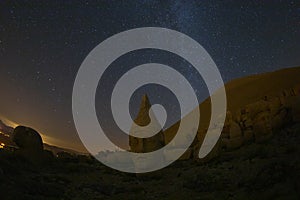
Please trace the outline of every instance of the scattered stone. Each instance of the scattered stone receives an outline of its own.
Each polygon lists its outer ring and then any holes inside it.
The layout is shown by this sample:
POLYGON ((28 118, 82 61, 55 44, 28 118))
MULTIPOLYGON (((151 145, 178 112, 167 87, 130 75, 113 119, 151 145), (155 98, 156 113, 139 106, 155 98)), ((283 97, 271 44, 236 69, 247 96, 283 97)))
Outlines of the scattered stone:
MULTIPOLYGON (((273 135, 273 132, 278 131, 291 123, 300 122, 300 84, 290 89, 286 89, 276 96, 277 95, 267 95, 262 99, 247 105, 233 113, 229 111, 226 114, 226 118, 219 142, 214 148, 208 160, 218 155, 220 149, 232 150, 240 147, 244 144, 254 142, 263 142, 270 139, 273 135)), ((162 148, 165 144, 169 144, 169 141, 173 149, 169 149, 167 153, 168 154, 173 151, 179 151, 189 138, 185 141, 175 143, 172 139, 177 130, 178 126, 173 126, 164 132, 160 131, 157 135, 149 138, 138 138, 130 136, 130 143, 131 151, 138 152, 150 152, 162 148)), ((189 157, 198 158, 199 151, 202 143, 208 131, 197 129, 197 136, 188 151, 183 155, 181 159, 186 159, 189 157)), ((139 114, 135 122, 140 125, 145 126, 151 121, 148 114, 151 106, 147 97, 148 96, 143 96, 139 114)))

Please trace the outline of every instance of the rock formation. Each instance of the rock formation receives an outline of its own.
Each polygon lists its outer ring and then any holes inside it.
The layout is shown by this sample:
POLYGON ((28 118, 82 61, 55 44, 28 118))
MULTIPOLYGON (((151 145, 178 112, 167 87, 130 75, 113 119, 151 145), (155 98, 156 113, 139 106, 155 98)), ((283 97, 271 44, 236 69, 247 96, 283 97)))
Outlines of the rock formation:
MULTIPOLYGON (((246 105, 244 107, 234 110, 227 110, 226 119, 222 132, 221 137, 211 154, 207 156, 210 159, 218 155, 220 149, 228 151, 241 147, 242 145, 254 142, 263 142, 272 137, 272 135, 284 127, 292 123, 300 122, 300 84, 289 89, 284 90, 277 94, 270 96, 265 96, 259 100, 246 105)), ((153 137, 147 138, 140 138, 130 137, 130 143, 131 151, 138 152, 147 152, 156 150, 171 141, 177 130, 176 128, 177 124, 176 124, 164 132, 160 132, 153 137)), ((198 153, 207 130, 200 127, 197 132, 197 136, 191 146, 180 159, 184 160, 192 158, 198 159, 198 153)), ((150 121, 148 113, 151 106, 147 97, 144 95, 138 116, 135 121, 138 125, 147 125, 150 121)), ((174 151, 178 150, 180 149, 180 145, 173 145, 174 151)))
POLYGON ((20 149, 21 149, 32 151, 42 151, 43 149, 43 144, 42 139, 39 133, 31 128, 22 126, 19 126, 14 129, 14 131, 12 137, 13 142, 15 142, 20 149))
POLYGON ((20 148, 15 152, 33 162, 39 162, 43 161, 44 156, 43 143, 42 139, 39 133, 31 128, 22 126, 19 126, 14 129, 14 131, 12 135, 12 141, 20 148))
POLYGON ((300 86, 295 86, 295 87, 285 90, 280 93, 279 94, 264 98, 256 102, 246 105, 245 107, 238 110, 234 114, 228 110, 226 121, 222 133, 221 141, 222 147, 228 150, 240 147, 244 144, 251 142, 262 142, 269 139, 276 132, 286 126, 292 123, 300 122, 300 86))
POLYGON ((164 154, 162 157, 153 155, 154 154, 146 156, 142 153, 147 153, 155 151, 162 148, 165 145, 164 140, 164 136, 161 125, 160 125, 151 109, 151 105, 147 96, 145 94, 142 99, 139 112, 134 122, 135 122, 132 126, 129 135, 129 140, 130 150, 133 152, 140 153, 132 156, 132 160, 134 165, 134 167, 137 171, 150 169, 158 163, 163 163, 165 160, 164 154), (142 136, 143 135, 153 135, 149 137, 142 136), (156 133, 154 136, 152 133, 156 133), (141 138, 137 136, 141 135, 141 138))
MULTIPOLYGON (((157 134, 151 137, 145 138, 140 138, 132 136, 129 137, 130 150, 133 152, 140 153, 144 153, 154 151, 161 148, 165 145, 164 136, 161 126, 158 122, 154 119, 157 122, 154 125, 157 130, 160 130, 157 134)), ((139 112, 135 120, 134 121, 137 125, 141 126, 145 126, 149 124, 151 120, 149 114, 151 106, 151 105, 147 96, 148 95, 144 95, 141 102, 139 112)), ((146 131, 145 130, 141 130, 140 128, 133 125, 130 132, 133 133, 133 132, 137 134, 142 131, 146 131)), ((148 130, 151 131, 153 130, 148 130)))

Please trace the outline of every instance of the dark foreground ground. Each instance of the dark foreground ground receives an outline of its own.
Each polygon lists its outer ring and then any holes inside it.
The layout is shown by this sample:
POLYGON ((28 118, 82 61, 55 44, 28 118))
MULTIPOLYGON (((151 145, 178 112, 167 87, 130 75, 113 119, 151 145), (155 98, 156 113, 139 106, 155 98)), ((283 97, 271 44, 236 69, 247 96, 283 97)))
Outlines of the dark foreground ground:
POLYGON ((95 161, 86 157, 60 158, 53 158, 42 164, 35 164, 9 151, 0 151, 0 199, 15 199, 19 200, 26 199, 67 199, 149 199, 300 199, 300 123, 285 129, 274 135, 272 139, 264 143, 247 145, 237 150, 230 152, 223 152, 221 156, 208 163, 204 164, 193 160, 177 162, 170 166, 157 172, 140 176, 118 172, 110 169, 95 161))

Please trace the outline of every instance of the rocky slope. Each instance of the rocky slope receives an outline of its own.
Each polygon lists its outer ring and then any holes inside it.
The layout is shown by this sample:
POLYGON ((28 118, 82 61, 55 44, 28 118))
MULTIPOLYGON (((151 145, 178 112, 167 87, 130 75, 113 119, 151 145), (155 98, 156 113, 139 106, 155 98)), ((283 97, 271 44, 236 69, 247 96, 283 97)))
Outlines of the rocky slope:
MULTIPOLYGON (((296 123, 300 122, 300 67, 296 67, 258 75, 255 75, 231 81, 225 85, 227 96, 227 110, 225 123, 221 137, 208 159, 219 154, 220 149, 232 150, 250 142, 261 142, 270 138, 275 132, 292 123, 296 123)), ((200 109, 201 117, 200 123, 197 133, 197 137, 191 147, 182 158, 187 159, 192 158, 197 158, 200 146, 207 132, 208 126, 210 119, 210 110, 211 108, 210 99, 208 98, 195 109, 200 109)), ((164 132, 165 144, 169 143, 176 133, 180 122, 178 122, 164 132)), ((174 144, 174 150, 178 147, 174 144)), ((148 143, 154 143, 150 141, 148 143)))

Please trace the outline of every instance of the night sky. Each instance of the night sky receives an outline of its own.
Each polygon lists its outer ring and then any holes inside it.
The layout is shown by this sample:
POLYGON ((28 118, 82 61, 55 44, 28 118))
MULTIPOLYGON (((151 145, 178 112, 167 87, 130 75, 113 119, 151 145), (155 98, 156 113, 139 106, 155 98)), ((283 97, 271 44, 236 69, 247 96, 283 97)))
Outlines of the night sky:
MULTIPOLYGON (((149 0, 105 1, 56 1, 31 1, 26 3, 19 1, 1 1, 0 6, 0 116, 11 121, 33 127, 42 133, 46 142, 79 150, 83 149, 74 127, 72 115, 72 88, 78 69, 89 52, 105 39, 120 32, 134 28, 145 27, 163 27, 179 31, 189 36, 201 44, 209 53, 217 65, 225 82, 235 78, 300 65, 300 1, 274 1, 267 3, 260 1, 172 1, 168 0, 160 1, 149 0)), ((206 98, 208 94, 202 80, 197 77, 187 63, 166 52, 152 51, 148 49, 130 53, 126 57, 121 57, 113 65, 121 66, 119 70, 114 68, 108 72, 110 78, 104 81, 104 86, 99 86, 97 93, 97 112, 104 112, 100 98, 106 95, 116 78, 122 74, 126 68, 137 64, 155 61, 177 66, 193 85, 200 101, 206 98)), ((138 100, 143 93, 149 93, 150 101, 156 102, 160 99, 155 95, 159 92, 167 93, 164 88, 154 86, 141 88, 135 96, 131 106, 133 110, 138 107, 138 100)))

